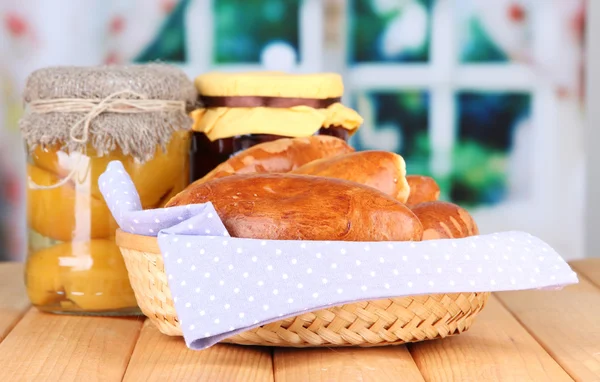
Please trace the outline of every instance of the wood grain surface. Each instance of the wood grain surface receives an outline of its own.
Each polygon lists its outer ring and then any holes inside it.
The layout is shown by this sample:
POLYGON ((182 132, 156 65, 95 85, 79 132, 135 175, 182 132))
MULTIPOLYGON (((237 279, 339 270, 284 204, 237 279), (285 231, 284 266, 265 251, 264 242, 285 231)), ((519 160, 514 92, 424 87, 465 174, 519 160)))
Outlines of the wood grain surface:
POLYGON ((67 316, 43 313, 32 307, 0 345, 0 381, 109 381, 120 380, 125 371, 143 321, 135 318, 122 318, 67 316))
POLYGON ((187 348, 182 338, 162 335, 151 323, 140 318, 92 317, 46 314, 29 307, 23 284, 22 264, 0 263, 0 381, 266 381, 566 381, 600 381, 600 259, 587 259, 573 262, 573 269, 579 273, 580 283, 558 291, 526 291, 495 293, 469 331, 455 337, 400 346, 365 348, 324 348, 302 349, 254 347, 219 344, 202 351, 193 351, 187 348))
POLYGON ((496 299, 492 296, 471 329, 463 334, 440 341, 432 341, 410 344, 409 349, 426 381, 573 381, 544 349, 511 315, 496 299))
POLYGON ((586 278, 580 278, 580 284, 569 286, 559 291, 526 291, 498 293, 497 296, 521 324, 574 379, 580 381, 600 381, 600 289, 593 285, 586 278))
POLYGON ((27 310, 30 304, 26 293, 24 284, 23 265, 19 263, 0 263, 0 343, 6 335, 22 317, 27 310))
POLYGON ((576 271, 580 276, 586 278, 595 285, 600 288, 600 261, 578 260, 576 261, 570 262, 572 269, 576 271))
POLYGON ((279 382, 349 381, 359 381, 386 382, 401 381, 410 382, 424 381, 420 373, 405 346, 392 346, 388 347, 360 348, 325 348, 303 349, 275 349, 273 357, 273 361, 275 373, 275 380, 279 382))
POLYGON ((219 344, 203 351, 194 351, 187 348, 181 337, 171 337, 161 334, 150 322, 146 321, 132 356, 125 376, 124 381, 240 381, 246 382, 263 381, 273 381, 273 371, 271 353, 270 348, 258 348, 219 344))

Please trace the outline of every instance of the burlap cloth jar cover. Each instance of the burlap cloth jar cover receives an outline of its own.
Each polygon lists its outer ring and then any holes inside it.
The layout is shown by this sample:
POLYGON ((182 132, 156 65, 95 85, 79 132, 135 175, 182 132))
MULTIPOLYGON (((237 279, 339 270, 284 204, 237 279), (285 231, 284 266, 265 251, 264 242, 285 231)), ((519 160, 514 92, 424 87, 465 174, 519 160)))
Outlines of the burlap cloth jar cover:
POLYGON ((186 111, 192 109, 196 102, 196 90, 184 73, 175 67, 157 64, 140 65, 85 67, 51 67, 34 71, 28 79, 24 93, 24 101, 28 111, 20 121, 19 126, 30 151, 39 145, 51 146, 59 143, 66 152, 85 151, 88 142, 101 157, 119 147, 125 155, 130 155, 141 161, 151 159, 158 145, 165 147, 176 129, 189 129, 191 121, 186 111))
POLYGON ((81 314, 122 315, 139 313, 120 251, 114 242, 116 225, 98 190, 98 177, 110 160, 121 160, 140 189, 141 207, 152 208, 158 206, 165 194, 181 191, 189 181, 189 131, 193 122, 187 112, 193 109, 197 96, 193 83, 177 68, 159 64, 140 65, 84 67, 51 67, 35 71, 28 78, 24 92, 25 112, 19 126, 27 148, 29 246, 25 278, 28 294, 33 305, 44 311, 81 314))

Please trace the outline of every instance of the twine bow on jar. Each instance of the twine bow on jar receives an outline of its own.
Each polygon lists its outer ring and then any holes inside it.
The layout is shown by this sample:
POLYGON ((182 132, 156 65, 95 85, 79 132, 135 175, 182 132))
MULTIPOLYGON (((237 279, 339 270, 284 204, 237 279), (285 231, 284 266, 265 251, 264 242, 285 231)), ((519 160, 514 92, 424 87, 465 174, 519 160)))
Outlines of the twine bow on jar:
MULTIPOLYGON (((40 99, 29 102, 28 112, 32 114, 65 113, 88 113, 71 126, 69 133, 69 138, 73 143, 88 144, 91 125, 92 121, 100 115, 104 113, 136 114, 162 112, 178 112, 185 114, 186 105, 184 101, 172 100, 150 99, 145 95, 129 90, 123 90, 111 94, 103 99, 80 99, 74 98, 40 99), (124 95, 133 98, 118 98, 124 95)), ((30 188, 40 190, 58 188, 70 181, 78 169, 81 159, 80 155, 78 163, 73 167, 67 176, 57 183, 49 186, 38 185, 29 177, 28 182, 30 188)))

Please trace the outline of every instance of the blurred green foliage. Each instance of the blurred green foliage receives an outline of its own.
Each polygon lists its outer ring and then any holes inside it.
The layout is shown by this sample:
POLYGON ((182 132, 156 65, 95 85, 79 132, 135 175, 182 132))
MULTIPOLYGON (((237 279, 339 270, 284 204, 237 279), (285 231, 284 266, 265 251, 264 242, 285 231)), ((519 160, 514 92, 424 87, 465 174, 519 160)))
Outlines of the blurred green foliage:
POLYGON ((452 200, 466 206, 474 206, 482 204, 494 204, 502 201, 506 193, 507 169, 507 160, 513 145, 514 129, 518 122, 529 115, 531 106, 531 95, 523 93, 506 93, 462 92, 457 95, 456 100, 458 108, 458 134, 453 153, 453 162, 449 193, 452 200))
POLYGON ((490 37, 477 18, 472 16, 468 20, 461 35, 460 54, 460 62, 467 63, 490 62, 504 62, 508 61, 508 57, 496 44, 490 37))
POLYGON ((213 60, 217 63, 259 63, 262 49, 270 42, 278 41, 287 43, 295 49, 300 61, 299 42, 299 10, 300 0, 219 0, 213 2, 214 12, 215 39, 214 44, 213 60))
POLYGON ((466 207, 475 206, 482 204, 494 204, 500 202, 505 194, 507 173, 506 169, 507 153, 496 149, 492 149, 474 140, 463 140, 456 143, 453 153, 453 165, 449 183, 449 195, 451 200, 466 207))
POLYGON ((432 176, 430 165, 431 150, 428 132, 419 131, 414 135, 412 151, 411 155, 407 156, 403 154, 406 164, 407 172, 410 174, 416 174, 428 176, 432 176))
POLYGON ((512 143, 513 128, 519 120, 528 116, 531 105, 531 95, 527 93, 505 92, 480 92, 466 91, 456 94, 456 103, 458 107, 458 127, 457 131, 459 140, 467 140, 472 139, 491 148, 497 149, 505 152, 511 150, 512 143))
POLYGON ((191 0, 180 0, 168 16, 156 37, 143 50, 138 56, 134 58, 133 62, 140 63, 155 61, 159 61, 175 63, 182 63, 187 60, 186 47, 185 13, 187 10, 191 0))
MULTIPOLYGON (((373 0, 349 0, 350 17, 349 44, 349 62, 358 63, 383 61, 406 62, 427 62, 429 59, 429 45, 430 28, 428 27, 426 43, 418 49, 404 51, 399 55, 390 59, 384 58, 380 52, 380 38, 393 20, 397 18, 403 11, 403 7, 394 7, 389 11, 382 13, 377 13, 373 8, 373 0)), ((431 11, 433 0, 411 0, 425 6, 430 15, 431 11)))
MULTIPOLYGON (((374 128, 377 132, 383 125, 390 126, 395 126, 398 130, 395 143, 400 147, 398 151, 406 161, 408 173, 417 174, 430 174, 429 160, 430 156, 430 149, 428 129, 429 121, 429 92, 408 89, 401 92, 372 92, 367 94, 374 109, 374 128)), ((369 146, 363 136, 364 131, 359 130, 351 143, 359 150, 380 149, 378 147, 369 146)))

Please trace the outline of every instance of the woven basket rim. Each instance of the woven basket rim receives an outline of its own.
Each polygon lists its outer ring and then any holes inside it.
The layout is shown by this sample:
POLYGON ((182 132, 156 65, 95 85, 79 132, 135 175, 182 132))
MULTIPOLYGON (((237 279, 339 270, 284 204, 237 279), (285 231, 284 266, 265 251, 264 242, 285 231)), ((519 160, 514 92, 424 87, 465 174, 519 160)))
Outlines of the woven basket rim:
MULTIPOLYGON (((459 334, 469 329, 474 319, 484 307, 490 292, 464 292, 459 293, 377 299, 366 302, 357 302, 330 307, 272 323, 230 337, 220 342, 247 345, 286 347, 381 346, 415 342, 459 334)), ((131 283, 140 309, 163 334, 171 336, 183 336, 182 330, 171 294, 157 237, 139 235, 117 230, 116 241, 123 255, 131 283)))
POLYGON ((121 230, 122 229, 117 229, 115 239, 117 246, 132 250, 135 250, 155 254, 162 254, 158 243, 157 237, 153 236, 148 236, 129 233, 121 230))

